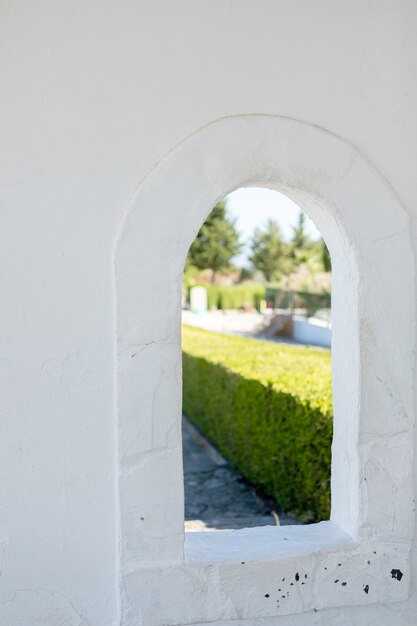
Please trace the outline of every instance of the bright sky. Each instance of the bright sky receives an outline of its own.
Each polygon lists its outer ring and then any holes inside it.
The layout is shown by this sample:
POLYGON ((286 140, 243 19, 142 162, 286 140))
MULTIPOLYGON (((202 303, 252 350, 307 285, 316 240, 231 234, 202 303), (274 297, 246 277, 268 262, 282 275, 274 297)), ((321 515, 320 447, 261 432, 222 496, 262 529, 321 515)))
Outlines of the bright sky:
MULTIPOLYGON (((263 188, 240 188, 228 195, 226 199, 228 212, 230 216, 236 219, 236 226, 241 236, 242 241, 246 242, 251 238, 256 227, 263 228, 268 219, 273 219, 278 223, 285 239, 289 240, 292 235, 292 227, 296 225, 300 209, 294 202, 284 195, 276 191, 263 188)), ((314 239, 320 238, 320 234, 310 219, 306 215, 306 232, 314 239)), ((247 265, 248 248, 234 260, 237 265, 247 265)))

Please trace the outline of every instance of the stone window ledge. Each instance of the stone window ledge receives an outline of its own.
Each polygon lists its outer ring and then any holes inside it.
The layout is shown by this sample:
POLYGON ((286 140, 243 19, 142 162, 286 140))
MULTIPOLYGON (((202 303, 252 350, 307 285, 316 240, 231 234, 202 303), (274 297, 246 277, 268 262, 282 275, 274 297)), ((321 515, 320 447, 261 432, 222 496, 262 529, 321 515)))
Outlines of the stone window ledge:
POLYGON ((197 563, 250 562, 301 556, 319 551, 333 551, 351 547, 354 543, 351 537, 340 529, 333 523, 328 521, 304 526, 266 526, 236 530, 228 530, 193 532, 185 532, 185 560, 186 564, 197 563))
POLYGON ((406 544, 387 544, 363 541, 357 542, 330 521, 308 526, 263 527, 233 531, 201 532, 185 533, 185 564, 144 567, 125 573, 124 579, 126 598, 131 610, 136 610, 146 626, 176 626, 230 619, 247 619, 287 615, 331 608, 403 601, 408 598, 410 577, 409 548, 406 544))

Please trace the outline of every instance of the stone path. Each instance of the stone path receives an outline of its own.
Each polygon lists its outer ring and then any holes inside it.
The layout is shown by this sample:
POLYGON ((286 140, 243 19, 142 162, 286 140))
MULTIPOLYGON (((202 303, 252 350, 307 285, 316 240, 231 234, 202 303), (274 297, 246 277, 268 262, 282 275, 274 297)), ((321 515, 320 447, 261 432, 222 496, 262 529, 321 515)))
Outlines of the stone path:
MULTIPOLYGON (((279 507, 271 500, 263 498, 256 494, 253 487, 244 480, 240 473, 233 469, 227 462, 208 442, 187 419, 183 417, 183 445, 184 467, 185 497, 185 530, 192 531, 244 528, 267 525, 274 525, 278 522, 272 512, 279 511, 279 507)), ((279 514, 279 521, 281 525, 288 524, 300 524, 298 520, 284 514, 279 514)))

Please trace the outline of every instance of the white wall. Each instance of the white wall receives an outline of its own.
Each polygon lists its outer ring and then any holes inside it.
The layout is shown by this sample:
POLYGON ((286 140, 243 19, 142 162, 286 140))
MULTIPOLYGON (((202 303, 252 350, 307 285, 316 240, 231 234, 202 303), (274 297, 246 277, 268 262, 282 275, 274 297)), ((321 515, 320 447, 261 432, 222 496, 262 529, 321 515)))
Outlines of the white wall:
MULTIPOLYGON (((192 132, 221 117, 251 113, 281 115, 324 128, 349 143, 378 170, 411 218, 412 231, 416 237, 416 216, 417 85, 415 80, 417 7, 413 0, 317 0, 217 0, 154 0, 75 3, 46 1, 2 3, 1 12, 1 226, 0 233, 1 342, 0 535, 0 625, 17 626, 23 623, 48 625, 115 626, 119 624, 117 466, 115 403, 114 304, 112 258, 117 232, 136 186, 157 162, 192 132)), ((394 621, 409 626, 417 621, 417 556, 413 557, 411 599, 402 603, 345 609, 332 609, 285 617, 244 621, 252 626, 292 626, 354 624, 386 626, 394 621)), ((404 338, 394 318, 387 329, 393 345, 404 338)), ((152 251, 151 218, 144 209, 142 223, 152 251)), ((415 375, 410 372, 398 394, 416 384, 415 375)), ((381 240, 381 253, 390 256, 390 239, 381 240)), ((156 257, 164 255, 164 249, 152 250, 156 257)))
POLYGON ((331 346, 331 328, 325 324, 321 324, 314 321, 301 318, 294 317, 292 321, 293 337, 296 341, 307 344, 330 348, 331 346))

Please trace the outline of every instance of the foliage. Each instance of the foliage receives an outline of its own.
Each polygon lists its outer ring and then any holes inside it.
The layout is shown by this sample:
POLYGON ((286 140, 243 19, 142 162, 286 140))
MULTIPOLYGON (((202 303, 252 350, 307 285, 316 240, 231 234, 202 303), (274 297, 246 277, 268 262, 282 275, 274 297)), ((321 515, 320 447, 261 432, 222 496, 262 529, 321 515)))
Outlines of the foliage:
POLYGON ((183 274, 183 278, 182 282, 183 284, 183 289, 188 290, 193 286, 197 284, 197 280, 199 272, 198 268, 191 264, 187 256, 187 258, 183 274))
MULTIPOLYGON (((188 284, 188 288, 196 284, 201 284, 207 289, 208 309, 241 309, 249 304, 258 309, 261 300, 265 300, 277 308, 286 308, 290 309, 299 308, 306 308, 309 315, 313 315, 318 309, 330 309, 331 305, 331 298, 330 293, 325 291, 319 292, 304 291, 283 289, 269 285, 258 283, 243 283, 236 285, 210 285, 199 283, 189 277, 194 275, 187 273, 188 284)), ((190 271, 192 273, 192 265, 190 271)))
POLYGON ((183 326, 183 397, 184 411, 218 447, 223 454, 240 470, 245 477, 275 499, 284 510, 293 512, 310 521, 328 519, 330 504, 330 465, 332 430, 332 411, 330 351, 263 342, 239 337, 226 336, 183 326))
POLYGON ((300 250, 306 250, 309 248, 310 240, 305 230, 305 214, 301 211, 300 211, 297 224, 293 229, 293 235, 292 239, 291 244, 293 251, 300 250))
POLYGON ((326 252, 327 250, 323 239, 314 240, 310 238, 305 229, 306 221, 306 217, 304 213, 300 211, 297 224, 293 229, 293 234, 290 246, 291 249, 290 254, 294 261, 293 270, 299 266, 304 264, 313 272, 320 272, 322 271, 329 272, 331 268, 325 261, 323 256, 325 247, 326 252))
POLYGON ((240 267, 239 283, 250 280, 253 280, 254 275, 254 271, 251 269, 244 267, 242 267, 241 269, 240 267))
POLYGON ((325 272, 330 272, 331 270, 331 260, 329 251, 324 240, 322 238, 321 241, 321 251, 322 257, 321 255, 322 260, 323 268, 325 272))
POLYGON ((212 270, 212 283, 215 279, 215 273, 220 271, 225 272, 232 267, 231 259, 238 254, 241 249, 242 245, 239 240, 239 235, 235 227, 235 222, 229 218, 226 213, 226 207, 224 202, 219 202, 213 209, 204 223, 190 249, 187 261, 192 265, 201 270, 208 268, 212 270))
POLYGON ((255 268, 261 271, 268 282, 277 277, 285 270, 288 263, 288 246, 284 241, 279 227, 277 223, 269 219, 264 230, 256 228, 250 244, 252 253, 250 259, 255 268))
POLYGON ((203 285, 207 289, 208 305, 208 309, 240 309, 246 305, 250 304, 257 308, 259 307, 259 303, 264 297, 266 288, 262 285, 254 283, 242 283, 237 285, 203 285))
MULTIPOLYGON (((300 211, 297 224, 293 228, 293 235, 289 242, 285 241, 276 222, 269 220, 264 229, 256 229, 250 243, 252 268, 241 268, 238 282, 242 283, 249 278, 262 282, 266 279, 269 284, 272 280, 282 287, 294 291, 317 292, 330 291, 330 276, 331 266, 329 254, 324 239, 312 240, 306 231, 306 218, 304 213, 300 211)), ((232 263, 233 258, 242 248, 234 221, 228 218, 225 203, 217 204, 200 230, 195 241, 190 249, 185 268, 183 286, 187 289, 205 279, 198 273, 207 270, 211 270, 211 282, 215 283, 216 273, 228 274, 235 269, 232 263)), ((212 306, 229 308, 230 304, 222 304, 222 299, 217 292, 209 299, 212 306)))

